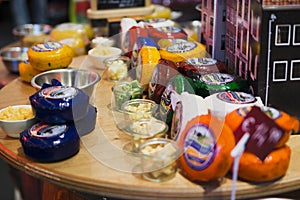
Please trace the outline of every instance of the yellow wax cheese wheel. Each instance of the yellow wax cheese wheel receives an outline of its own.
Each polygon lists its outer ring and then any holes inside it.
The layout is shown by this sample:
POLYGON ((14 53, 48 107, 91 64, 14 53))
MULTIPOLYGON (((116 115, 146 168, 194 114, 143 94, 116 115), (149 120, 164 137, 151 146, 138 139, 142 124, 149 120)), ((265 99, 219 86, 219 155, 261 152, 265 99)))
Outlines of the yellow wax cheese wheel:
POLYGON ((30 63, 34 69, 41 71, 45 71, 54 69, 65 68, 71 63, 74 55, 74 53, 71 47, 65 44, 62 44, 58 42, 47 42, 43 43, 39 43, 32 46, 28 51, 28 58, 30 63))
POLYGON ((32 67, 31 64, 27 61, 23 61, 25 62, 20 62, 18 66, 19 68, 19 74, 22 81, 27 82, 29 83, 34 76, 40 73, 41 72, 37 70, 32 67))
POLYGON ((184 41, 182 42, 177 42, 165 48, 160 49, 160 52, 161 58, 175 62, 181 62, 186 60, 190 58, 201 58, 206 57, 206 53, 207 54, 205 46, 203 44, 193 41, 184 41))
POLYGON ((160 54, 157 48, 152 46, 143 46, 139 52, 138 60, 137 73, 137 78, 141 84, 147 86, 149 83, 151 79, 153 72, 161 57, 160 58, 160 54))

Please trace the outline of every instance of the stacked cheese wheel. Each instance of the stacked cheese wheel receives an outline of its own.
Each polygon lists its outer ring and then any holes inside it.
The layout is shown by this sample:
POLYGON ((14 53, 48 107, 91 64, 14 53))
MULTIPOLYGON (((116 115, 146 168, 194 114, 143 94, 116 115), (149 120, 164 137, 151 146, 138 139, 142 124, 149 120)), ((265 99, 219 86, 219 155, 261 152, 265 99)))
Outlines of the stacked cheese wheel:
POLYGON ((70 157, 74 155, 79 151, 80 145, 80 137, 90 132, 94 129, 96 121, 96 108, 89 104, 89 97, 78 88, 58 85, 50 85, 44 88, 29 97, 36 118, 41 121, 21 133, 20 141, 24 150, 25 154, 35 160, 43 162, 52 162, 62 160, 70 157))
MULTIPOLYGON (((285 131, 283 135, 273 150, 267 156, 263 161, 254 154, 250 152, 245 152, 241 155, 239 166, 239 170, 238 174, 241 179, 249 181, 258 182, 262 182, 271 181, 279 178, 283 176, 286 172, 288 168, 291 154, 291 148, 286 144, 292 132, 299 132, 299 121, 295 118, 282 111, 276 109, 271 107, 261 107, 261 110, 271 118, 278 125, 285 131)), ((237 130, 246 115, 253 107, 244 107, 235 110, 231 112, 225 117, 225 121, 233 131, 237 130)))

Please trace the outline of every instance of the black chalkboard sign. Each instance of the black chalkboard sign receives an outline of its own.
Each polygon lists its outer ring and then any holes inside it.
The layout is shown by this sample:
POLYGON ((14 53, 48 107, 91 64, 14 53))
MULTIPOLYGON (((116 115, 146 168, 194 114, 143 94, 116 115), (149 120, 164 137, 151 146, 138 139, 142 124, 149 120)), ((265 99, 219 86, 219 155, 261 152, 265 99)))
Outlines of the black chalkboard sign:
POLYGON ((117 9, 124 8, 142 7, 145 7, 145 0, 97 0, 97 10, 117 9))

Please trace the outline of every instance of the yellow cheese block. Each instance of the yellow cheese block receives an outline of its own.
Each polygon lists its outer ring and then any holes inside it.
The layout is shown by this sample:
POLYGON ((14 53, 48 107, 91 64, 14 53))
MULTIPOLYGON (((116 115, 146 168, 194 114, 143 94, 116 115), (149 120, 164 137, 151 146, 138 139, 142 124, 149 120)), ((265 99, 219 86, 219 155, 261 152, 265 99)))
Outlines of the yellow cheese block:
POLYGON ((159 52, 157 48, 152 46, 143 46, 139 52, 138 59, 137 73, 137 78, 141 84, 147 87, 152 77, 153 72, 161 57, 159 52))
POLYGON ((33 68, 40 71, 44 71, 61 68, 66 68, 72 61, 74 54, 74 53, 71 47, 65 44, 62 44, 58 42, 44 42, 46 43, 41 43, 33 45, 28 51, 28 57, 29 61, 33 68))

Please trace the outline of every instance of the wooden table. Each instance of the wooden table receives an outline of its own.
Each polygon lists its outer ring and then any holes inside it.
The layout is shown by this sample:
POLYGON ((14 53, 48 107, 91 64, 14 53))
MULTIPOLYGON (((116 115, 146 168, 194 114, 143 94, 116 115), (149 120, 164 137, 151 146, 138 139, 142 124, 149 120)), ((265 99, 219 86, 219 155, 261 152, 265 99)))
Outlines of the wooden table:
MULTIPOLYGON (((162 183, 154 183, 146 181, 140 178, 139 173, 136 174, 131 172, 139 169, 139 159, 122 151, 122 147, 130 138, 115 126, 114 120, 118 116, 110 109, 111 95, 111 87, 115 84, 102 79, 97 86, 95 94, 94 104, 98 109, 96 130, 81 138, 81 147, 79 153, 68 159, 60 162, 50 163, 39 163, 32 160, 24 155, 21 145, 18 139, 8 138, 0 129, 0 156, 12 166, 32 176, 44 181, 69 189, 101 196, 134 199, 199 199, 203 198, 208 199, 230 199, 232 182, 230 178, 224 178, 219 185, 204 185, 196 184, 186 179, 179 172, 172 180, 162 183)), ((255 185, 240 181, 237 184, 237 198, 241 199, 246 198, 259 197, 294 191, 300 188, 300 162, 297 160, 300 154, 300 136, 294 134, 290 139, 288 143, 292 149, 292 155, 289 168, 287 174, 281 179, 271 183, 255 185)), ((37 91, 31 85, 22 82, 18 77, 0 90, 0 108, 11 105, 29 103, 28 97, 37 91)), ((82 67, 86 61, 86 57, 79 57, 74 59, 71 66, 76 67, 82 67)))

